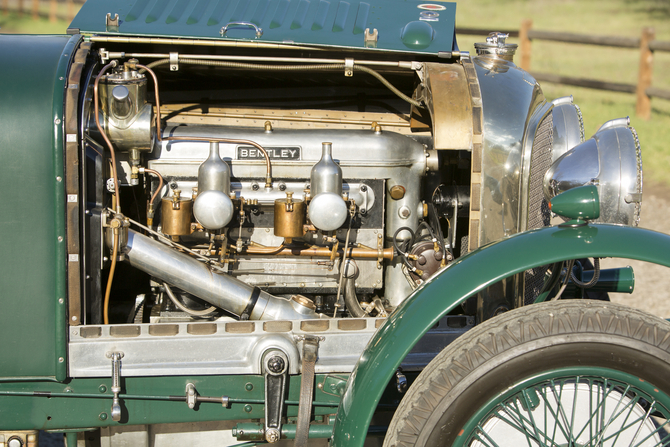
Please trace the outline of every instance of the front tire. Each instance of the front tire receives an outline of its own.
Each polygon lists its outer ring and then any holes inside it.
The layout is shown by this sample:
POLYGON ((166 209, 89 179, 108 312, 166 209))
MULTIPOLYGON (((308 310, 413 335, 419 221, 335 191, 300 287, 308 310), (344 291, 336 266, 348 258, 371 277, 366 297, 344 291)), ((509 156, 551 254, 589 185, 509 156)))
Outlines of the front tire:
POLYGON ((391 422, 384 445, 388 447, 415 446, 596 446, 643 446, 670 445, 670 437, 666 432, 670 423, 670 323, 640 311, 611 303, 576 300, 533 305, 515 310, 481 324, 454 342, 438 355, 421 374, 405 396, 391 422))

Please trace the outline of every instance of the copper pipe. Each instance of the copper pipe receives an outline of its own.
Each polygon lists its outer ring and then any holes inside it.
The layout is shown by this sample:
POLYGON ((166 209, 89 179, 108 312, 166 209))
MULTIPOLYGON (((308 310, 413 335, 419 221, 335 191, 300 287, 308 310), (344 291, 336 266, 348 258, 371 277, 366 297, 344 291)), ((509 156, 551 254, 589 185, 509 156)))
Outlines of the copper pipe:
POLYGON ((111 142, 103 130, 99 120, 99 82, 104 73, 111 67, 115 67, 118 65, 117 61, 111 61, 110 63, 104 66, 95 79, 94 88, 94 115, 96 126, 106 143, 111 154, 112 164, 112 172, 116 201, 116 212, 121 213, 120 201, 120 197, 118 185, 118 177, 117 173, 115 151, 111 142))
POLYGON ((287 247, 283 244, 277 247, 270 247, 259 244, 252 241, 250 241, 251 246, 254 247, 254 253, 265 254, 276 254, 287 247))
MULTIPOLYGON (((265 255, 270 254, 278 256, 297 256, 330 258, 332 251, 329 247, 282 247, 252 247, 245 247, 244 254, 253 255, 265 255)), ((358 248, 351 247, 347 251, 347 258, 364 259, 377 259, 379 255, 379 250, 358 248)), ((383 259, 392 260, 394 256, 394 249, 391 247, 380 250, 383 259)), ((336 254, 341 257, 344 252, 344 249, 339 249, 336 254)), ((230 245, 230 249, 234 251, 237 248, 233 245, 230 245)))
POLYGON ((159 172, 152 169, 146 168, 144 168, 144 172, 147 173, 152 174, 158 177, 159 181, 159 184, 156 190, 152 196, 150 200, 150 204, 153 204, 156 198, 162 189, 162 188, 164 184, 164 180, 162 176, 159 172))
POLYGON ((146 70, 151 76, 154 82, 154 91, 156 107, 156 120, 157 138, 159 142, 166 141, 199 141, 220 142, 236 144, 246 144, 256 147, 263 155, 266 162, 266 187, 271 187, 272 183, 272 169, 270 157, 266 150, 260 145, 250 140, 240 139, 215 138, 199 137, 192 137, 170 136, 163 138, 161 126, 161 117, 159 93, 157 76, 149 67, 139 64, 135 64, 136 67, 146 70))
POLYGON ((118 252, 119 238, 119 234, 120 232, 118 226, 113 229, 113 247, 110 270, 105 293, 103 308, 103 320, 104 324, 109 324, 109 305, 111 290, 111 288, 115 270, 118 252))

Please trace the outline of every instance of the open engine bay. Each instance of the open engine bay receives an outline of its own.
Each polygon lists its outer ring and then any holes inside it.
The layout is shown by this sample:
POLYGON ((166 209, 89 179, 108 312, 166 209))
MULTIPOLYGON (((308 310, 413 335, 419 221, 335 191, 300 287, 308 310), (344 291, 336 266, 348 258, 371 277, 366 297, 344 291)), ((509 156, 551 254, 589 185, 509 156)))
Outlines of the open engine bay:
MULTIPOLYGON (((82 89, 80 119, 84 226, 82 235, 86 283, 79 304, 70 299, 70 325, 85 325, 70 332, 71 373, 91 376, 109 370, 107 359, 91 360, 89 345, 105 338, 142 337, 162 331, 190 334, 189 323, 266 320, 304 320, 302 328, 321 328, 357 342, 343 371, 349 370, 379 323, 375 320, 337 327, 336 320, 354 318, 385 318, 417 287, 468 249, 470 170, 469 150, 436 151, 427 117, 420 114, 421 79, 428 75, 425 64, 408 61, 367 61, 372 68, 356 64, 316 64, 309 59, 223 55, 200 56, 116 51, 86 47, 88 87, 82 89), (175 329, 154 329, 167 322, 175 329)), ((458 317, 445 330, 455 336, 474 324, 473 311, 469 317, 458 317)), ((473 69, 466 78, 462 65, 454 64, 458 85, 467 92, 469 81, 475 81, 473 69)), ((449 139, 457 148, 472 141, 472 128, 449 139)), ((126 374, 158 374, 162 369, 155 364, 150 372, 123 364, 126 374)))
MULTIPOLYGON (((166 40, 163 53, 160 39, 145 47, 144 40, 96 36, 79 48, 82 82, 78 113, 67 118, 77 124, 81 166, 66 165, 67 178, 81 178, 83 204, 68 207, 69 220, 83 219, 81 247, 72 246, 70 255, 82 253, 82 267, 83 289, 71 282, 69 302, 69 371, 75 376, 103 376, 110 366, 99 350, 125 350, 137 354, 123 361, 128 375, 158 375, 178 371, 185 373, 259 373, 263 347, 279 344, 298 360, 297 339, 316 332, 328 333, 316 372, 350 372, 373 332, 412 292, 460 256, 503 237, 551 224, 547 198, 575 180, 582 184, 599 175, 570 164, 580 156, 561 157, 585 139, 580 112, 570 97, 546 102, 538 85, 528 82, 526 74, 511 62, 515 46, 505 43, 505 35, 493 32, 486 44, 478 44, 478 57, 456 51, 444 55, 445 62, 420 61, 419 55, 364 59, 372 54, 352 53, 351 59, 323 51, 287 49, 272 52, 224 47, 193 54, 193 48, 166 40), (173 350, 155 350, 155 337, 169 337, 173 350), (220 354, 210 358, 213 345, 220 354)), ((479 322, 533 301, 545 282, 546 267, 496 283, 464 303, 426 338, 426 346, 416 346, 418 370, 456 336, 479 322)), ((602 221, 631 225, 640 217, 637 196, 622 203, 617 188, 640 189, 639 142, 625 119, 602 126, 625 140, 626 171, 603 170, 617 177, 601 182, 602 197, 613 205, 603 208, 602 221)), ((597 153, 583 144, 585 158, 597 153)))

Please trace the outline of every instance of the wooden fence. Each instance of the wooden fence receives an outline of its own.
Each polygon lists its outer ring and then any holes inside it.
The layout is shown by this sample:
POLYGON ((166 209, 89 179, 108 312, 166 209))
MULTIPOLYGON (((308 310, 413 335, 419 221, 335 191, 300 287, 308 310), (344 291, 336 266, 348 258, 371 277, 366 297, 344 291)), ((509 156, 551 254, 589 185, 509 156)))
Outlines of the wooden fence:
MULTIPOLYGON (((663 89, 652 86, 652 79, 654 55, 654 51, 663 51, 670 52, 670 41, 655 40, 654 28, 644 27, 640 38, 616 36, 590 35, 560 32, 533 30, 532 25, 532 20, 524 20, 519 30, 505 30, 500 32, 509 33, 510 37, 518 37, 520 41, 519 48, 519 66, 533 75, 537 80, 542 81, 609 91, 632 93, 637 95, 636 113, 641 118, 648 120, 651 116, 651 98, 661 98, 670 100, 670 90, 663 89), (621 48, 639 49, 640 53, 638 84, 627 84, 591 79, 572 77, 549 73, 540 73, 531 71, 532 40, 543 40, 566 43, 594 45, 621 48)), ((457 34, 487 36, 490 30, 464 28, 455 30, 457 34)))
POLYGON ((4 15, 10 12, 16 12, 20 16, 29 14, 34 21, 42 17, 47 17, 51 22, 55 22, 59 19, 70 23, 85 0, 11 0, 1 0, 1 10, 4 15))

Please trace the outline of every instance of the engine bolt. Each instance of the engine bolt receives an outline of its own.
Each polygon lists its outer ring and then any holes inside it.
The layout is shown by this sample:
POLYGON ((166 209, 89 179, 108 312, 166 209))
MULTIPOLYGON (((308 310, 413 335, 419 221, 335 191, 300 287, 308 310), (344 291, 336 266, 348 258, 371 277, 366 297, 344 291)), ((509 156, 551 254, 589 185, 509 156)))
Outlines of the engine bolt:
POLYGON ((365 185, 361 185, 360 190, 360 191, 365 192, 367 191, 367 186, 365 185))
POLYGON ((253 183, 252 186, 252 190, 257 191, 258 191, 260 187, 259 187, 258 183, 253 183))
POLYGON ((280 437, 279 431, 278 430, 273 428, 274 429, 268 429, 266 433, 266 441, 269 443, 274 443, 278 441, 279 441, 280 437))
POLYGON ((178 184, 175 182, 171 182, 170 185, 170 187, 172 190, 176 190, 178 188, 178 184))
POLYGON ((273 373, 280 373, 284 370, 285 366, 285 364, 284 359, 278 356, 274 356, 269 359, 267 363, 268 370, 272 372, 273 373))

